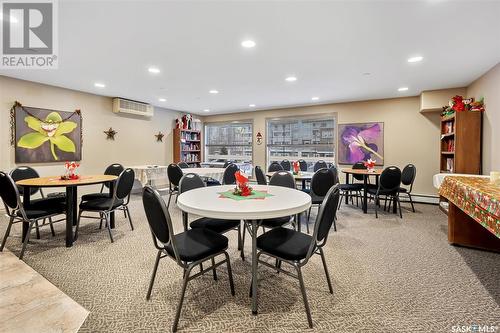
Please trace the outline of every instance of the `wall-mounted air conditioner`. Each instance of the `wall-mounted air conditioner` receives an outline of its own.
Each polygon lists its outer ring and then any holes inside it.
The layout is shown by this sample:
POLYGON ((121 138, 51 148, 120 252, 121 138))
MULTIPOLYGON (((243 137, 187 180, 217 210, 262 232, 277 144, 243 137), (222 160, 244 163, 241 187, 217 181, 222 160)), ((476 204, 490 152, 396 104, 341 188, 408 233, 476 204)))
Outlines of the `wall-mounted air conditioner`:
POLYGON ((151 117, 154 115, 154 107, 150 104, 138 102, 120 98, 113 98, 113 113, 121 113, 138 115, 142 116, 151 117))

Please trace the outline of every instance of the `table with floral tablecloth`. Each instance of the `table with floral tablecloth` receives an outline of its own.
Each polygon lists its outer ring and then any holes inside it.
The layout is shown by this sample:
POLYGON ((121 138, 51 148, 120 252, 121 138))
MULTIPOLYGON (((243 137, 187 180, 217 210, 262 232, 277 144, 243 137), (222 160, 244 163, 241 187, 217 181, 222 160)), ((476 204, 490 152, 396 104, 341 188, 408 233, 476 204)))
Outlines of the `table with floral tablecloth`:
POLYGON ((446 176, 439 190, 439 194, 444 197, 471 217, 489 231, 500 239, 500 186, 495 184, 491 183, 489 178, 454 176, 446 176))

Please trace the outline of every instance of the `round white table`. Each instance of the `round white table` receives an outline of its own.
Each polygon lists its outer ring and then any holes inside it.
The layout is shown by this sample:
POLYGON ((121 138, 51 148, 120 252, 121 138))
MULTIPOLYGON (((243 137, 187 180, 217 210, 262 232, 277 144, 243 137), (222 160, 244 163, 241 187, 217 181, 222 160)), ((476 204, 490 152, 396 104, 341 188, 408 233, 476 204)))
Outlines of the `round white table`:
POLYGON ((213 186, 195 189, 182 193, 178 198, 177 205, 184 212, 198 215, 204 217, 223 219, 239 219, 245 222, 251 235, 252 241, 252 313, 257 315, 257 251, 256 244, 257 232, 260 224, 263 219, 275 218, 286 216, 297 215, 297 225, 300 226, 300 214, 308 209, 311 205, 311 196, 299 190, 282 187, 263 185, 256 185, 252 186, 254 190, 263 191, 267 191, 271 196, 261 199, 237 200, 226 198, 221 198, 219 193, 234 188, 234 185, 225 185, 223 186, 213 186))
POLYGON ((222 183, 222 180, 225 169, 223 168, 211 168, 207 167, 205 168, 189 168, 183 169, 183 173, 185 174, 190 173, 194 173, 200 176, 201 177, 212 178, 222 183))

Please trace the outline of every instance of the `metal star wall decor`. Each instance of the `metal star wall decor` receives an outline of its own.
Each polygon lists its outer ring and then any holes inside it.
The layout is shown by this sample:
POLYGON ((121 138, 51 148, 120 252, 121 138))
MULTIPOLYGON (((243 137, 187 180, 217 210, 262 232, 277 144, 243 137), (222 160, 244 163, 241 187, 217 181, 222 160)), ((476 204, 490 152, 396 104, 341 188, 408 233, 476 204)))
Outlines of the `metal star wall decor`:
POLYGON ((160 130, 157 135, 156 133, 155 135, 157 143, 158 142, 163 142, 163 139, 164 135, 160 130))
POLYGON ((116 131, 111 128, 113 127, 110 127, 109 130, 106 131, 102 131, 107 135, 106 139, 110 140, 114 140, 117 133, 116 131))

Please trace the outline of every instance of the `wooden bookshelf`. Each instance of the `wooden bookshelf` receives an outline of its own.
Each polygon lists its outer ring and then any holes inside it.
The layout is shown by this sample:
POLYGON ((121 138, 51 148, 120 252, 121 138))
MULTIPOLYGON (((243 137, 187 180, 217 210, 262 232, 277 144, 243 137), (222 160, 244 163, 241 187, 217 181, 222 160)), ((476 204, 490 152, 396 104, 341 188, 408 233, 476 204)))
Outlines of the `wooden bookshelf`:
POLYGON ((446 173, 454 173, 481 174, 481 143, 482 121, 482 112, 475 112, 465 111, 452 114, 441 118, 440 160, 440 171, 446 173))
POLYGON ((175 128, 174 130, 173 145, 173 155, 174 163, 185 162, 189 164, 194 166, 198 166, 201 161, 201 132, 196 130, 191 130, 175 128))

